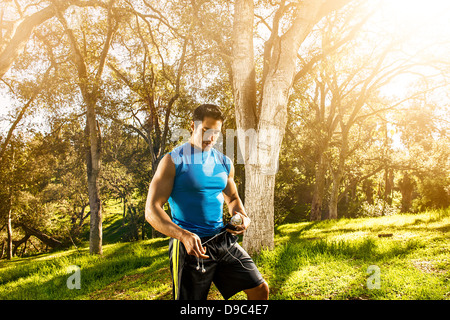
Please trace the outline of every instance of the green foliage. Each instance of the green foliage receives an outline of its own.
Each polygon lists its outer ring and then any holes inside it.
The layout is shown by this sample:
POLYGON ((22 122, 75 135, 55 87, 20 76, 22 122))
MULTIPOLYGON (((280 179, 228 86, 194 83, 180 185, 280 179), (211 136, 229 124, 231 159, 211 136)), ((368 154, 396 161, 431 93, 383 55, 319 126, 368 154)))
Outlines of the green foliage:
POLYGON ((433 176, 428 176, 423 178, 418 185, 418 190, 417 190, 421 197, 416 198, 413 204, 413 210, 417 212, 422 211, 427 208, 444 208, 450 206, 450 177, 446 177, 442 175, 437 175, 433 176))

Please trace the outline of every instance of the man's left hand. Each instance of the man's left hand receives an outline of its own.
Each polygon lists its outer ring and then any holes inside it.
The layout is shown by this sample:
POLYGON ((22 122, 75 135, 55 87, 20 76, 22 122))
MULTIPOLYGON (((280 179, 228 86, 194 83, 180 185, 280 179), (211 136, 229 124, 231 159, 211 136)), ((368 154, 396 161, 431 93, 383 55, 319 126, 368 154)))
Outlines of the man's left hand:
POLYGON ((241 216, 242 220, 243 221, 241 225, 236 226, 236 230, 226 229, 229 233, 236 235, 243 234, 248 227, 249 227, 251 220, 248 216, 240 213, 241 212, 237 212, 234 214, 237 214, 241 216))

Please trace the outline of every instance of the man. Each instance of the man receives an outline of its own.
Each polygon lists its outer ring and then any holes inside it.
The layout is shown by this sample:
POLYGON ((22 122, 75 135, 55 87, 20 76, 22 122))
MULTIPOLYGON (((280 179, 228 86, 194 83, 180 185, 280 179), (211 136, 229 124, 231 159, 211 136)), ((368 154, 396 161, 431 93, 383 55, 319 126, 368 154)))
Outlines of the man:
POLYGON ((250 257, 237 242, 237 235, 243 233, 248 227, 250 222, 237 191, 234 179, 234 168, 231 159, 213 148, 221 131, 224 118, 218 106, 206 104, 198 107, 194 112, 191 126, 192 134, 189 141, 176 148, 162 158, 150 186, 146 206, 146 220, 158 231, 170 237, 169 247, 170 267, 172 276, 174 300, 206 300, 212 281, 226 300, 238 292, 245 291, 249 300, 268 300, 269 288, 250 257), (230 215, 239 215, 243 222, 234 230, 224 229, 223 218, 223 204, 226 200, 230 215), (171 209, 172 221, 163 209, 163 205, 168 201, 171 209))

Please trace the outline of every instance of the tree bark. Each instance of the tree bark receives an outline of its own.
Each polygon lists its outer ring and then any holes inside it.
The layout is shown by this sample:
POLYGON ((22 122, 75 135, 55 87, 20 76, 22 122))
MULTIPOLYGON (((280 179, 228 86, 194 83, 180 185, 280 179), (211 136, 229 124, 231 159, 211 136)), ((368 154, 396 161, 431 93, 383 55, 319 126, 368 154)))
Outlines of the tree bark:
POLYGON ((338 217, 338 207, 339 193, 340 185, 342 177, 342 173, 343 169, 339 167, 336 172, 333 173, 333 178, 330 197, 328 208, 327 219, 337 219, 338 217))
POLYGON ((24 224, 20 224, 20 227, 25 231, 26 235, 33 236, 34 236, 40 240, 45 244, 50 247, 54 249, 60 247, 63 243, 59 240, 46 234, 45 234, 39 230, 35 229, 24 224))
POLYGON ((257 251, 264 245, 262 232, 264 227, 263 221, 264 217, 264 199, 259 199, 254 195, 259 187, 258 195, 262 192, 266 191, 261 183, 262 176, 257 176, 257 168, 250 165, 250 148, 254 148, 255 136, 251 133, 255 133, 257 120, 256 115, 256 87, 255 68, 253 42, 253 32, 254 6, 252 0, 236 0, 235 5, 233 31, 233 50, 232 73, 232 80, 235 108, 238 148, 245 164, 245 201, 244 203, 247 213, 252 220, 252 222, 243 239, 243 246, 248 252, 257 251), (249 143, 247 143, 247 135, 250 131, 249 143))
POLYGON ((315 174, 315 182, 312 200, 310 216, 310 221, 320 221, 322 218, 322 206, 325 189, 325 176, 327 168, 327 159, 323 151, 319 156, 317 168, 315 174))
POLYGON ((5 253, 5 247, 7 246, 6 241, 3 241, 2 244, 2 248, 0 256, 0 260, 1 258, 2 260, 5 253))
POLYGON ((17 241, 13 241, 14 247, 13 251, 13 255, 17 255, 17 251, 19 247, 23 244, 25 244, 23 249, 22 252, 21 256, 23 256, 25 252, 26 248, 26 244, 31 235, 30 234, 26 234, 23 238, 17 241))
POLYGON ((412 204, 413 193, 415 184, 413 179, 411 179, 409 174, 410 173, 406 172, 403 175, 403 177, 398 184, 402 196, 401 207, 401 212, 404 213, 409 212, 411 208, 412 204))
POLYGON ((13 245, 12 234, 11 215, 11 209, 8 210, 7 223, 7 259, 10 260, 12 259, 13 253, 13 245))
POLYGON ((264 248, 271 249, 274 247, 274 197, 275 175, 270 175, 262 174, 258 165, 245 165, 246 176, 245 207, 252 221, 243 238, 243 247, 250 253, 255 253, 264 248))
POLYGON ((88 106, 86 129, 86 134, 89 141, 86 150, 87 173, 88 183, 88 188, 90 211, 90 254, 102 254, 102 209, 101 200, 99 194, 99 186, 98 181, 100 173, 100 164, 101 166, 100 158, 101 146, 99 136, 100 138, 100 133, 98 132, 95 117, 95 106, 88 106))
POLYGON ((341 123, 342 137, 340 144, 338 160, 338 164, 336 170, 331 172, 333 178, 331 191, 329 203, 329 208, 327 218, 330 219, 338 219, 338 210, 339 194, 341 183, 342 178, 344 173, 345 165, 345 161, 348 156, 348 133, 351 125, 346 125, 346 126, 341 123))

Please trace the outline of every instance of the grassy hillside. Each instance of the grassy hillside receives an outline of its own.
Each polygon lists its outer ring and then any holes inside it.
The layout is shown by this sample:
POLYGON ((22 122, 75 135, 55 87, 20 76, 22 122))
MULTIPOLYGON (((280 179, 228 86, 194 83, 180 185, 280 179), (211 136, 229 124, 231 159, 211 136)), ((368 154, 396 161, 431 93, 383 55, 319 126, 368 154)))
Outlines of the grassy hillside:
MULTIPOLYGON (((450 299, 450 210, 444 211, 432 211, 414 215, 399 215, 387 217, 354 219, 343 219, 335 221, 307 222, 282 225, 276 229, 276 248, 271 251, 264 251, 254 258, 270 286, 272 299, 450 299), (374 284, 376 275, 379 275, 379 289, 369 289, 368 284, 374 284)), ((105 244, 103 257, 90 256, 87 248, 71 250, 10 261, 0 261, 0 299, 171 299, 171 289, 167 250, 168 238, 163 238, 130 243, 105 244), (81 288, 69 290, 65 282, 72 275, 70 265, 80 266, 81 288)), ((213 286, 209 299, 222 299, 217 290, 213 286)), ((240 293, 232 299, 245 299, 244 294, 240 293)))

